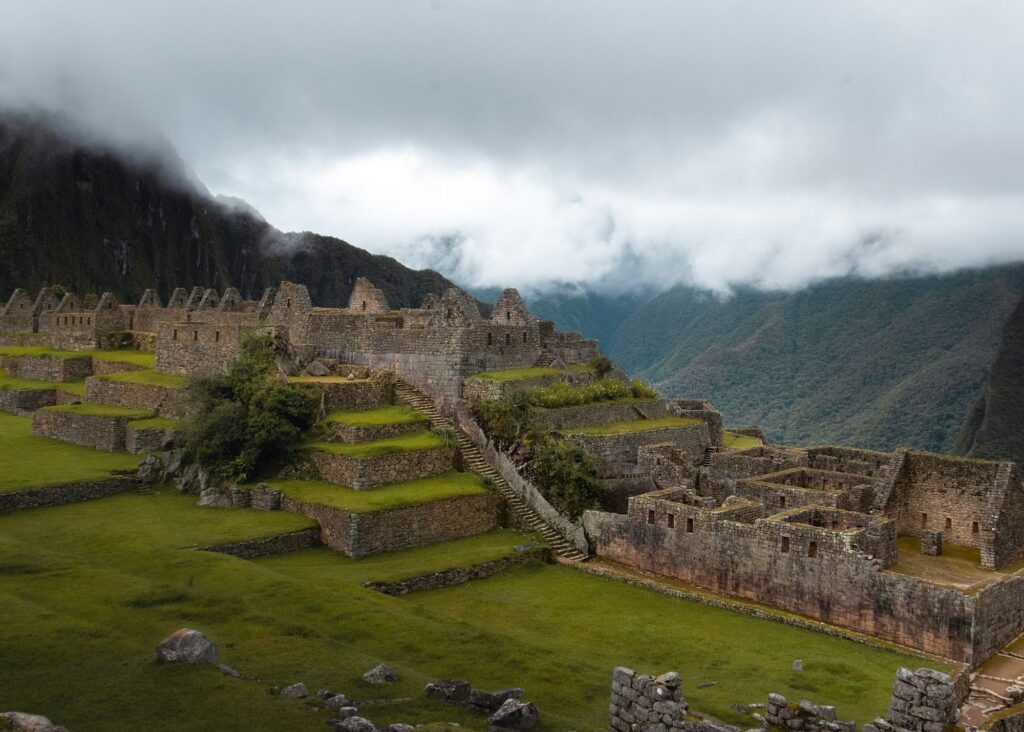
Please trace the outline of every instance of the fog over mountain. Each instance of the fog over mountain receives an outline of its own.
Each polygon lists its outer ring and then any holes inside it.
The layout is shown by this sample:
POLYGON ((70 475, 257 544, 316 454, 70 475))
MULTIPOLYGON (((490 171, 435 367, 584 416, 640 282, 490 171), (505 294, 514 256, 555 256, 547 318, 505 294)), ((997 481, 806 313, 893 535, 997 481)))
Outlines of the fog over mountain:
POLYGON ((1018 132, 1024 106, 1024 49, 1019 42, 1024 6, 1016 2, 650 3, 572 2, 306 2, 297 4, 187 1, 167 4, 2 1, 0 5, 0 107, 65 112, 83 133, 132 149, 172 146, 213 193, 243 198, 277 228, 332 234, 415 267, 432 266, 470 286, 516 285, 541 291, 563 283, 608 292, 658 289, 681 283, 725 292, 739 285, 791 289, 831 276, 943 271, 1022 259, 1024 249, 1024 139, 1018 132))

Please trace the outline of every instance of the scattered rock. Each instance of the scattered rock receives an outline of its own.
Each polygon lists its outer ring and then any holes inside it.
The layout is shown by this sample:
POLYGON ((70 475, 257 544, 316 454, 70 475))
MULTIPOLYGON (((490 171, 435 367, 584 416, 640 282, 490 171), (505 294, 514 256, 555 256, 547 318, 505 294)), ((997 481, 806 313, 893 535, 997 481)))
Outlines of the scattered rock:
POLYGON ((210 487, 201 491, 197 503, 199 507, 223 507, 221 508, 231 507, 231 499, 218 487, 210 487))
POLYGON ((306 371, 308 375, 316 377, 321 377, 329 375, 330 371, 325 364, 318 360, 314 360, 307 366, 306 371))
POLYGON ((382 663, 367 671, 362 677, 364 681, 374 684, 387 684, 397 682, 397 674, 387 665, 382 663))
POLYGON ((0 714, 0 719, 7 720, 10 729, 27 732, 67 732, 66 727, 54 725, 47 717, 39 715, 17 712, 5 712, 0 714))
POLYGON ((184 469, 176 482, 178 490, 183 493, 200 494, 210 487, 210 476, 208 472, 197 464, 193 463, 184 469))
POLYGON ((518 699, 522 697, 523 693, 523 689, 519 688, 510 688, 491 692, 488 692, 476 689, 471 689, 468 699, 469 704, 475 707, 492 712, 496 711, 509 699, 518 699))
POLYGON ((226 664, 218 664, 217 667, 223 674, 236 678, 238 678, 242 675, 238 671, 231 667, 226 664))
POLYGON ((322 700, 326 700, 330 698, 338 695, 338 693, 331 690, 324 689, 320 689, 316 692, 316 696, 322 700))
POLYGON ((387 732, 411 732, 415 729, 412 725, 400 723, 396 723, 388 726, 387 732))
POLYGON ((508 699, 502 705, 488 720, 488 732, 496 732, 500 730, 523 730, 533 728, 539 721, 539 713, 536 706, 532 703, 525 703, 515 699, 508 699))
POLYGON ((182 628, 177 631, 160 643, 157 648, 157 662, 201 664, 205 663, 214 664, 218 662, 217 651, 215 643, 200 631, 188 628, 182 628))
POLYGON ((301 682, 285 687, 280 693, 279 695, 290 698, 302 699, 308 697, 309 693, 305 684, 301 682))
POLYGON ((797 671, 802 671, 804 667, 803 666, 803 660, 794 660, 792 664, 792 670, 797 671))
POLYGON ((334 694, 325 698, 323 704, 325 708, 332 709, 340 709, 344 707, 349 707, 349 698, 343 694, 334 694))
POLYGON ((379 728, 372 722, 365 718, 358 716, 353 716, 345 719, 331 721, 335 728, 336 732, 380 732, 379 728))
POLYGON ((137 476, 143 483, 151 484, 159 482, 161 478, 163 470, 162 462, 159 457, 154 454, 149 454, 139 464, 137 476))
POLYGON ((444 702, 450 704, 458 704, 468 701, 471 691, 471 687, 468 681, 453 679, 446 679, 444 680, 438 680, 427 684, 425 688, 426 696, 434 698, 439 698, 444 702))
POLYGON ((514 545, 514 549, 518 554, 527 553, 531 551, 535 548, 535 543, 528 543, 524 544, 514 545))
POLYGON ((698 683, 697 687, 698 689, 709 688, 717 685, 720 682, 714 681, 706 681, 698 683))

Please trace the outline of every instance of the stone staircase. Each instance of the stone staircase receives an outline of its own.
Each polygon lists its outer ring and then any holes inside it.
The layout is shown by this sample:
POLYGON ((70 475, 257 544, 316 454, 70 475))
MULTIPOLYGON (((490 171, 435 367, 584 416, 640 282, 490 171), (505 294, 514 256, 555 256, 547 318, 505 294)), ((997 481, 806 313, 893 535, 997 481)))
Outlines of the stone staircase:
POLYGON ((396 396, 407 404, 427 415, 433 428, 454 428, 458 436, 458 449, 462 456, 466 468, 492 481, 506 503, 508 509, 518 520, 520 524, 541 535, 559 557, 570 562, 585 561, 588 557, 564 538, 552 527, 537 515, 486 460, 481 452, 471 440, 453 425, 451 421, 442 416, 430 398, 406 382, 398 380, 395 385, 396 396))
POLYGON ((707 467, 711 466, 713 458, 713 456, 719 452, 719 448, 715 446, 710 446, 705 449, 703 458, 701 464, 702 466, 707 467))

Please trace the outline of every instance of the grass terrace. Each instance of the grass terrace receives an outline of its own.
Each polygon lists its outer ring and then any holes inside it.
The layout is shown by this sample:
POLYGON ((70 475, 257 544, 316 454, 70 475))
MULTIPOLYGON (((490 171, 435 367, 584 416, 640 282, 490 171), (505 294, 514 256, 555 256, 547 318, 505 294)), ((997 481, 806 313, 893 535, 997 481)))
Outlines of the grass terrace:
POLYGON ((331 376, 288 376, 289 383, 306 384, 341 383, 369 383, 370 379, 363 379, 355 378, 351 379, 346 376, 336 375, 331 376))
MULTIPOLYGON (((485 371, 468 376, 467 379, 483 379, 502 382, 507 382, 551 376, 561 376, 565 373, 561 369, 550 367, 532 367, 525 368, 485 371)), ((568 366, 569 373, 583 373, 591 370, 585 363, 568 366)))
POLYGON ((405 404, 396 404, 374 409, 354 411, 336 411, 327 415, 323 422, 340 424, 353 427, 359 427, 398 424, 408 424, 429 421, 426 415, 405 404))
POLYGON ((146 368, 153 368, 155 364, 155 353, 132 350, 85 350, 75 351, 55 349, 47 346, 0 346, 0 355, 11 356, 16 356, 44 357, 66 359, 91 357, 97 360, 103 361, 132 364, 146 368))
POLYGON ((691 427, 702 424, 702 420, 695 418, 665 417, 656 419, 641 419, 589 427, 574 428, 563 430, 564 434, 580 434, 605 436, 648 431, 660 429, 681 428, 691 427))
POLYGON ((133 471, 138 467, 139 455, 106 452, 32 435, 31 428, 32 418, 0 414, 0 492, 18 491, 32 488, 80 481, 97 480, 109 477, 116 471, 133 471))
POLYGON ((137 430, 162 428, 160 429, 177 429, 181 427, 183 423, 179 420, 162 417, 151 417, 146 419, 134 420, 129 423, 130 427, 137 430))
POLYGON ((121 729, 184 730, 319 729, 330 716, 299 701, 269 695, 266 688, 302 681, 309 687, 343 690, 376 724, 458 722, 466 729, 483 729, 486 716, 425 698, 423 685, 436 678, 465 678, 485 689, 521 686, 542 711, 538 731, 606 728, 611 669, 621 664, 649 674, 675 669, 684 673, 684 694, 695 709, 746 728, 755 725, 731 706, 765 701, 768 691, 835 704, 840 718, 867 722, 885 710, 897 666, 936 665, 917 658, 645 590, 564 567, 531 562, 495 577, 441 590, 391 597, 362 586, 367 581, 390 581, 499 558, 534 537, 509 530, 357 560, 320 548, 252 561, 187 548, 270 535, 312 524, 286 512, 198 508, 194 499, 167 488, 60 507, 0 515, 0 649, 0 708, 32 710, 77 731, 121 729), (165 635, 182 626, 198 628, 216 640, 222 661, 264 683, 228 678, 213 669, 154 663, 154 647, 165 635), (399 682, 379 688, 362 682, 361 674, 382 660, 397 669, 399 682), (396 699, 392 704, 360 705, 361 699, 396 699), (791 670, 794 658, 804 659, 804 671, 791 670), (560 682, 572 675, 572 693, 560 682))
POLYGON ((727 431, 723 431, 722 436, 723 445, 728 448, 739 450, 744 450, 761 446, 761 440, 755 437, 735 433, 727 431))
POLYGON ((20 379, 8 377, 5 369, 0 369, 0 390, 7 389, 23 391, 28 390, 44 390, 55 389, 79 396, 83 396, 85 392, 85 381, 65 382, 56 382, 20 379))
POLYGON ((438 476, 377 487, 371 490, 360 491, 319 480, 273 480, 269 483, 294 500, 327 506, 354 513, 367 513, 426 503, 448 498, 481 494, 488 491, 480 478, 472 473, 451 471, 438 476))
POLYGON ((354 458, 374 458, 398 453, 444 447, 446 441, 429 430, 422 430, 411 434, 352 444, 330 443, 312 443, 309 447, 315 450, 332 453, 354 458))
POLYGON ((114 417, 125 417, 132 421, 148 419, 154 416, 153 410, 132 408, 86 402, 77 404, 44 407, 39 411, 62 412, 83 415, 114 417))
POLYGON ((143 384, 168 388, 181 388, 186 387, 189 381, 187 377, 159 372, 154 369, 143 369, 141 370, 100 375, 95 377, 104 380, 127 383, 143 384))

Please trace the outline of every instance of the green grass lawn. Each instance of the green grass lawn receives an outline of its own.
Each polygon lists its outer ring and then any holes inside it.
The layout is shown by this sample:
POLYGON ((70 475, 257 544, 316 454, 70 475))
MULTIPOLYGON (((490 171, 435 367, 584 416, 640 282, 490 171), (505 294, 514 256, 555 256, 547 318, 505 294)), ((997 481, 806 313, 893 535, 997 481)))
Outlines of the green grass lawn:
POLYGON ((155 353, 131 350, 87 350, 73 351, 56 349, 46 346, 0 346, 0 355, 15 356, 40 356, 65 359, 90 357, 103 361, 125 363, 151 368, 155 366, 155 353))
POLYGON ((353 444, 329 443, 314 443, 309 446, 311 449, 343 455, 355 458, 371 458, 404 452, 445 447, 445 441, 429 430, 423 430, 418 432, 399 436, 353 444))
POLYGON ((78 396, 83 396, 85 391, 85 380, 70 382, 55 382, 35 380, 28 380, 8 377, 5 369, 0 369, 0 389, 27 390, 57 389, 78 396))
MULTIPOLYGON (((471 375, 466 379, 483 379, 504 382, 515 381, 550 376, 561 376, 565 373, 561 369, 550 367, 532 367, 525 368, 485 371, 471 375)), ((584 364, 576 364, 568 367, 568 372, 581 373, 591 370, 584 364)))
POLYGON ((572 428, 563 430, 566 434, 611 435, 648 431, 658 429, 690 427, 701 424, 702 420, 695 418, 665 417, 650 420, 641 419, 589 427, 572 428))
POLYGON ((356 427, 396 424, 407 424, 427 421, 427 416, 408 405, 402 404, 396 404, 374 409, 354 411, 338 411, 332 412, 322 421, 356 427))
POLYGON ((273 480, 269 483, 295 500, 325 505, 356 513, 363 513, 385 510, 402 506, 415 505, 446 498, 479 494, 487 491, 479 477, 472 473, 452 471, 433 477, 382 486, 367 490, 356 491, 350 488, 319 480, 273 480))
POLYGON ((184 388, 188 383, 187 377, 159 372, 154 369, 143 369, 141 370, 101 375, 96 378, 118 382, 143 384, 171 388, 184 388))
POLYGON ((182 548, 275 533, 305 525, 298 517, 275 512, 197 508, 194 498, 166 489, 61 507, 0 515, 0 650, 0 708, 32 710, 74 730, 182 730, 321 729, 329 715, 297 701, 267 695, 266 686, 304 681, 309 687, 342 690, 377 724, 459 722, 467 729, 483 730, 486 716, 424 698, 423 684, 435 678, 467 678, 480 688, 523 687, 542 712, 540 730, 605 729, 612 667, 622 664, 650 674, 676 669, 683 675, 683 691, 695 710, 750 727, 729 705, 765 701, 768 691, 837 705, 840 718, 866 721, 884 712, 896 667, 932 665, 918 659, 805 630, 666 596, 560 566, 531 562, 497 577, 443 590, 388 597, 362 586, 367 581, 392 580, 500 557, 531 538, 510 530, 356 561, 322 548, 254 561, 182 548), (226 678, 212 670, 154 664, 155 645, 182 625, 201 629, 217 641, 222 661, 265 683, 226 678), (371 687, 360 675, 381 660, 396 668, 400 681, 392 687, 371 687), (409 699, 386 705, 359 705, 361 699, 409 699), (805 661, 802 673, 790 669, 795 658, 805 661), (698 690, 703 681, 719 682, 698 690))
POLYGON ((722 436, 723 445, 726 447, 739 450, 744 450, 760 446, 762 443, 760 439, 750 436, 742 435, 727 431, 723 431, 722 436))
POLYGON ((129 423, 130 428, 137 430, 157 428, 168 429, 177 429, 182 426, 182 421, 163 417, 149 417, 149 418, 134 420, 129 423))
POLYGON ((40 411, 66 412, 74 414, 115 417, 126 417, 133 421, 148 419, 154 416, 153 410, 123 407, 122 406, 91 403, 86 402, 77 404, 45 407, 40 411))
POLYGON ((105 452, 41 437, 31 436, 31 418, 9 415, 0 413, 0 492, 23 490, 28 488, 109 477, 113 471, 133 471, 138 465, 141 456, 126 454, 105 452))
POLYGON ((87 352, 97 360, 110 362, 125 363, 151 369, 155 367, 155 353, 151 352, 132 350, 93 350, 87 352))

